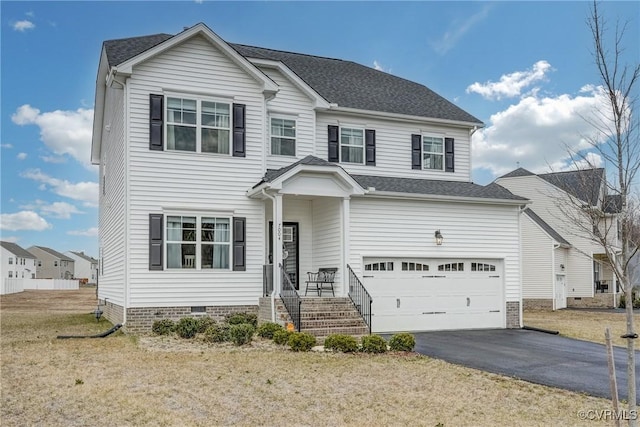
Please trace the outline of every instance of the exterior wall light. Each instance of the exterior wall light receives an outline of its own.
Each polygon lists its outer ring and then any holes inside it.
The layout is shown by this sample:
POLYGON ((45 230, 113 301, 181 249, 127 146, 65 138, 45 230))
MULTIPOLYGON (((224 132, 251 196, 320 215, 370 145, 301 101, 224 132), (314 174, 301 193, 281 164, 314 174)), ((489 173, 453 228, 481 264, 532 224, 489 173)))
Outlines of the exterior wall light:
POLYGON ((441 230, 436 230, 435 233, 435 241, 438 246, 442 245, 443 240, 443 236, 440 231, 441 230))

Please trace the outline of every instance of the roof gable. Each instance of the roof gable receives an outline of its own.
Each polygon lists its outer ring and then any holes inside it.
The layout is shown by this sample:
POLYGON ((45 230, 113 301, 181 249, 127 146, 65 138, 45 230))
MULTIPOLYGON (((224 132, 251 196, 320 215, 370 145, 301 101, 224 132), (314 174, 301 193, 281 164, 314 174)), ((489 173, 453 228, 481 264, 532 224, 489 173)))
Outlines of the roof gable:
POLYGON ((587 203, 592 206, 597 206, 600 199, 602 185, 604 181, 604 169, 600 168, 586 169, 571 171, 553 173, 539 174, 538 176, 548 182, 564 191, 570 195, 587 203))
POLYGON ((99 261, 94 258, 83 253, 84 252, 69 251, 69 252, 78 257, 92 263, 99 263, 97 262, 99 261))
POLYGON ((566 246, 571 246, 571 244, 565 239, 552 227, 541 218, 530 208, 525 208, 524 213, 535 223, 548 235, 554 240, 560 244, 566 246))
POLYGON ((498 179, 503 178, 521 177, 524 176, 534 176, 535 174, 521 167, 508 173, 498 178, 498 179))
POLYGON ((12 242, 0 241, 0 246, 4 248, 8 251, 20 258, 37 259, 34 255, 21 247, 17 244, 12 242))
POLYGON ((28 249, 36 248, 49 254, 61 260, 73 262, 75 261, 71 258, 53 249, 47 247, 39 246, 32 246, 28 249))

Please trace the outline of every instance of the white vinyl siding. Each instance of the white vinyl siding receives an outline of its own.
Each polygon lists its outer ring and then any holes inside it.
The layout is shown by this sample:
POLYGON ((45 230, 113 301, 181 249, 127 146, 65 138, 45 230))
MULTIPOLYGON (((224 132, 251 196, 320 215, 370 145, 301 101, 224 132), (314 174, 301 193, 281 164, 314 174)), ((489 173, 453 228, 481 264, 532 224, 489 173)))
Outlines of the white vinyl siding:
POLYGON ((269 117, 275 117, 295 119, 296 123, 296 141, 295 160, 287 156, 273 155, 273 150, 270 145, 269 128, 265 130, 264 143, 268 169, 277 169, 286 166, 308 155, 315 155, 314 141, 315 137, 315 117, 314 102, 277 69, 265 67, 259 67, 266 75, 278 84, 279 90, 275 97, 267 102, 269 117))
MULTIPOLYGON (((313 201, 313 271, 318 271, 319 268, 338 268, 335 277, 335 283, 340 284, 345 273, 341 267, 342 241, 342 228, 341 199, 333 198, 319 198, 313 201)), ((339 286, 336 286, 336 292, 339 293, 339 286)))
POLYGON ((348 262, 358 276, 362 278, 362 260, 366 257, 381 257, 390 256, 408 258, 449 259, 461 258, 494 259, 504 260, 504 278, 506 301, 520 301, 520 269, 518 239, 519 230, 518 207, 472 204, 418 201, 394 199, 380 199, 364 197, 351 199, 350 235, 350 255, 348 262), (441 246, 435 245, 434 232, 437 228, 441 230, 444 240, 441 246))
POLYGON ((364 118, 354 119, 354 117, 328 112, 322 112, 317 114, 316 135, 316 156, 327 160, 328 152, 328 125, 337 125, 341 127, 341 123, 357 124, 360 128, 376 130, 376 166, 368 166, 363 164, 345 163, 340 163, 341 167, 349 173, 354 174, 401 177, 406 178, 438 179, 442 180, 471 182, 470 141, 468 129, 442 125, 411 124, 395 120, 364 118), (441 135, 455 140, 454 159, 455 172, 446 172, 442 170, 412 170, 411 147, 411 134, 432 135, 441 135))
POLYGON ((249 199, 245 192, 261 179, 266 110, 261 85, 248 75, 216 47, 202 37, 197 36, 137 66, 129 82, 130 96, 129 192, 130 285, 129 307, 192 305, 254 305, 262 294, 262 266, 264 259, 264 210, 262 201, 249 199), (187 152, 149 150, 149 94, 160 94, 178 92, 213 99, 228 99, 230 103, 246 104, 246 157, 216 156, 187 152), (207 269, 173 270, 149 271, 149 213, 170 215, 177 211, 205 215, 210 212, 224 212, 229 217, 246 217, 246 271, 207 269))
MULTIPOLYGON (((567 297, 592 297, 594 288, 592 261, 586 254, 598 253, 601 249, 591 241, 585 238, 583 233, 559 211, 557 204, 568 197, 565 193, 541 178, 534 176, 523 176, 525 177, 499 178, 496 182, 509 190, 514 194, 530 199, 533 203, 528 206, 573 246, 569 251, 566 266, 567 297)), ((550 285, 553 278, 549 276, 550 285)))
POLYGON ((102 132, 101 158, 107 161, 100 163, 100 176, 104 177, 100 184, 103 188, 99 192, 100 213, 99 217, 100 241, 99 245, 102 249, 102 261, 104 268, 101 272, 99 280, 98 297, 103 300, 107 298, 113 304, 124 305, 125 299, 126 273, 125 273, 127 254, 125 233, 127 228, 126 223, 126 177, 125 106, 124 91, 117 86, 106 89, 104 124, 110 127, 102 132))
POLYGON ((523 295, 523 299, 548 299, 550 300, 554 298, 554 285, 555 281, 553 240, 536 224, 525 214, 522 214, 521 222, 522 232, 522 273, 523 295))

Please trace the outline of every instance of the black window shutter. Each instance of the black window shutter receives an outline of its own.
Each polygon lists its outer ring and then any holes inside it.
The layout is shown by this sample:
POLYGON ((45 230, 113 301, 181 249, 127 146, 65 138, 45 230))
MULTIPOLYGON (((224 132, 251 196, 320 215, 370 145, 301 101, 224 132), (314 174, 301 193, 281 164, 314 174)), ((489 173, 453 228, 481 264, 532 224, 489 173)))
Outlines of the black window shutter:
POLYGON ((245 118, 246 106, 243 104, 237 104, 233 103, 233 156, 240 157, 246 157, 246 116, 245 118))
POLYGON ((149 270, 163 270, 163 230, 164 226, 163 219, 163 214, 149 214, 149 270))
POLYGON ((445 172, 454 172, 454 138, 445 138, 445 172))
POLYGON ((375 130, 367 129, 365 132, 365 158, 367 166, 376 166, 376 134, 375 130))
POLYGON ((233 217, 233 271, 246 271, 246 218, 242 217, 233 217))
POLYGON ((163 150, 163 106, 164 96, 160 95, 150 94, 150 131, 149 150, 163 150))
POLYGON ((411 134, 411 149, 412 169, 418 169, 418 170, 422 169, 422 136, 418 134, 411 134))
POLYGON ((334 125, 328 125, 328 162, 339 162, 339 127, 334 125))

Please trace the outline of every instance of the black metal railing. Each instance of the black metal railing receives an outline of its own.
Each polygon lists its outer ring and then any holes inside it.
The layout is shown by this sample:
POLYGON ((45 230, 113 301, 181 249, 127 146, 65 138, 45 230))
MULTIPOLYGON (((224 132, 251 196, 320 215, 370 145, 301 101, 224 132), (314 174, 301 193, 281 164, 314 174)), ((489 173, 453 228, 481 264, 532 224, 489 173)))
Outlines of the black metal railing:
POLYGON ((273 291, 273 264, 263 265, 263 296, 270 296, 273 291))
POLYGON ((301 328, 301 299, 290 279, 288 274, 285 271, 281 263, 279 266, 281 279, 281 287, 280 296, 284 305, 288 312, 297 331, 299 332, 301 328))
POLYGON ((371 334, 372 306, 373 301, 370 295, 362 283, 358 278, 349 265, 347 265, 349 276, 349 296, 351 300, 369 328, 369 334, 371 334))

